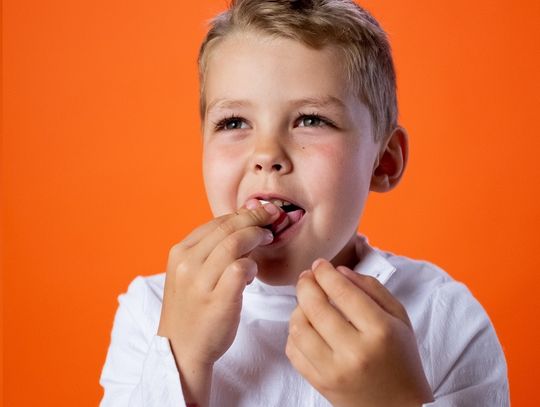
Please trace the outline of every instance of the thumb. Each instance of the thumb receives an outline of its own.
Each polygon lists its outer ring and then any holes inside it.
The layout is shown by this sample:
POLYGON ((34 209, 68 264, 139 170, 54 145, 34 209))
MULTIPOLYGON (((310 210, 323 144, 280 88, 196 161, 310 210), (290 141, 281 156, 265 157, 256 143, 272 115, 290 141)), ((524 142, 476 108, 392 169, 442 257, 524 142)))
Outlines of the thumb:
POLYGON ((384 310, 396 318, 401 320, 412 329, 412 325, 404 306, 391 294, 389 290, 374 277, 359 274, 344 266, 338 266, 336 269, 367 294, 384 310))

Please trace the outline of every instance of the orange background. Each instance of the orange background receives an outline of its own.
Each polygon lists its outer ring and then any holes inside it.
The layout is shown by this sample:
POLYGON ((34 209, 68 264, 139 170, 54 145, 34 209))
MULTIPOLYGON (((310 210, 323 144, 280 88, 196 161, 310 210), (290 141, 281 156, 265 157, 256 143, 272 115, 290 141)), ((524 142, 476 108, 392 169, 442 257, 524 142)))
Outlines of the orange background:
MULTIPOLYGON (((2 152, 4 401, 6 406, 96 406, 102 395, 98 382, 107 349, 117 298, 135 276, 163 272, 169 248, 211 215, 202 185, 197 107, 196 57, 207 19, 223 8, 225 1, 137 1, 7 0, 3 8, 3 137, 2 152)), ((453 2, 374 0, 364 1, 391 36, 398 75, 401 122, 410 131, 410 162, 403 182, 391 194, 371 195, 361 227, 375 246, 404 255, 431 260, 468 285, 492 318, 508 360, 512 402, 516 406, 538 406, 539 314, 539 223, 538 115, 540 88, 539 40, 540 2, 523 0, 508 2, 490 0, 453 2)))

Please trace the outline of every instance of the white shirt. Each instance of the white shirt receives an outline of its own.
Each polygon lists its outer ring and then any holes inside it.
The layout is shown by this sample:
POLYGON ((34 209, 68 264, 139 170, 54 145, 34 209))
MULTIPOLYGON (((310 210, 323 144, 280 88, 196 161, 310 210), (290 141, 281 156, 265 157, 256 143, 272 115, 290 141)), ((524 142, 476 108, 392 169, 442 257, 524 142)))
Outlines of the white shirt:
MULTIPOLYGON (((424 406, 461 406, 488 407, 509 406, 509 398, 506 361, 495 331, 484 309, 463 284, 455 281, 445 272, 429 262, 413 260, 371 247, 365 236, 358 234, 356 248, 360 261, 354 270, 359 273, 376 277, 405 306, 414 329, 424 370, 436 400, 424 406)), ((227 407, 317 407, 331 405, 291 365, 285 354, 289 316, 297 305, 294 286, 270 286, 255 279, 244 291, 243 304, 237 336, 228 351, 214 365, 210 402, 211 406, 227 407)), ((168 339, 157 335, 163 296, 165 273, 144 277, 138 276, 131 282, 126 293, 118 296, 119 306, 115 317, 110 344, 100 380, 105 393, 99 407, 185 407, 179 375, 168 339)))

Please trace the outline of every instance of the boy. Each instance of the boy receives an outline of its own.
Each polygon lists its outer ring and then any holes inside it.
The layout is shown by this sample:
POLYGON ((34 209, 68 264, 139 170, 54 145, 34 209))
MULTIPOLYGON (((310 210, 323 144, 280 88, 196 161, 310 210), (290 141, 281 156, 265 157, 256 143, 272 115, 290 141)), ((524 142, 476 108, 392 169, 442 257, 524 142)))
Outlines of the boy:
POLYGON ((290 1, 246 0, 233 2, 230 9, 216 18, 202 46, 199 59, 204 150, 203 167, 206 191, 215 220, 201 226, 170 250, 166 274, 136 278, 120 300, 101 382, 106 391, 101 406, 395 406, 508 406, 508 386, 504 356, 488 316, 467 289, 434 265, 374 249, 356 230, 369 191, 387 192, 397 185, 404 173, 408 152, 407 132, 397 124, 394 66, 385 34, 368 12, 348 0, 290 1))

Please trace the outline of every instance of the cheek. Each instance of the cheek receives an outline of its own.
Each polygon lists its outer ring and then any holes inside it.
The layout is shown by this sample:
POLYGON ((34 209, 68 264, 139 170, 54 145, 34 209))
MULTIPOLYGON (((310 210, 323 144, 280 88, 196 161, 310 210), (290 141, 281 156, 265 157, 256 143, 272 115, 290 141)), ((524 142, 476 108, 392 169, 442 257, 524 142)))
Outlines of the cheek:
POLYGON ((312 202, 319 202, 321 210, 317 216, 317 222, 325 225, 339 234, 349 235, 354 231, 363 210, 365 201, 368 195, 371 177, 371 164, 365 154, 353 142, 347 145, 336 144, 320 146, 313 153, 312 165, 310 169, 312 202))
POLYGON ((203 175, 206 192, 211 209, 214 216, 219 216, 234 211, 237 206, 236 202, 238 185, 242 176, 243 162, 235 152, 227 149, 215 149, 206 147, 203 153, 203 175))
POLYGON ((369 181, 371 177, 370 164, 360 151, 357 146, 349 144, 330 144, 328 145, 321 145, 312 151, 310 160, 311 165, 310 172, 315 190, 322 194, 329 194, 328 198, 333 195, 341 196, 346 201, 349 197, 354 200, 358 200, 360 194, 367 188, 369 188, 369 181))

